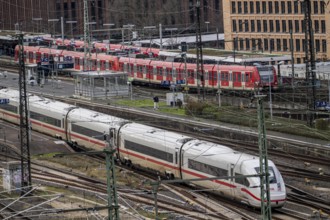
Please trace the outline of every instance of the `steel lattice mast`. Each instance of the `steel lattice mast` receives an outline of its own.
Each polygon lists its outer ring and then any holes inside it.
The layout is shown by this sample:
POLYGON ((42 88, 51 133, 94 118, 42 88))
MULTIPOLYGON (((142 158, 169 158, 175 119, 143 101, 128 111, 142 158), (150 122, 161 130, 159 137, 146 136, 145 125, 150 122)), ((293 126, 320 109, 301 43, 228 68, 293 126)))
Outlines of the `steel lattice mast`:
MULTIPOLYGON (((315 72, 315 64, 314 43, 314 39, 312 26, 311 13, 311 1, 309 0, 304 0, 303 5, 305 14, 304 18, 305 32, 305 61, 306 67, 307 101, 307 106, 308 110, 315 110, 316 92, 315 84, 316 80, 315 72)), ((313 119, 313 115, 310 111, 307 115, 308 124, 312 126, 313 119)))
POLYGON ((89 11, 88 4, 88 0, 84 0, 84 64, 83 71, 89 70, 89 65, 88 63, 90 59, 91 54, 90 53, 90 35, 89 26, 89 22, 88 9, 89 11))
POLYGON ((258 95, 256 96, 258 103, 258 132, 259 136, 258 140, 259 150, 260 178, 260 193, 261 207, 261 211, 262 219, 265 220, 271 220, 272 218, 271 212, 271 208, 269 180, 269 174, 268 169, 269 171, 268 162, 267 144, 266 133, 266 129, 264 119, 265 118, 264 113, 263 101, 264 95, 258 95))
POLYGON ((26 81, 25 68, 24 55, 23 38, 23 34, 19 34, 19 98, 19 102, 20 124, 20 134, 21 156, 21 185, 22 189, 21 193, 24 194, 29 191, 29 189, 31 186, 31 167, 30 160, 29 137, 29 126, 28 103, 28 99, 26 89, 26 81))
POLYGON ((203 96, 203 101, 205 98, 205 91, 204 87, 205 83, 204 78, 203 57, 202 46, 201 27, 200 16, 200 1, 198 0, 196 3, 196 15, 197 19, 196 28, 196 47, 197 61, 196 59, 197 65, 197 85, 198 95, 198 99, 200 99, 200 85, 202 82, 203 96))

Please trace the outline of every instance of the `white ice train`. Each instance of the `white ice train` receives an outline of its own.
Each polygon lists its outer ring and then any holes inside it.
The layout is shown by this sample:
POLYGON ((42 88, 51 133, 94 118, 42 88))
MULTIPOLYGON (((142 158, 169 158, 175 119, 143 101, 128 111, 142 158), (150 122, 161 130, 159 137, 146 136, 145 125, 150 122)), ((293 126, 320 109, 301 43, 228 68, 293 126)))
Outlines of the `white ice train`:
MULTIPOLYGON (((255 175, 259 173, 259 158, 251 155, 235 151, 225 146, 197 139, 161 129, 132 122, 119 118, 41 97, 30 95, 29 100, 30 121, 33 130, 37 130, 82 146, 86 148, 96 150, 102 149, 108 145, 104 139, 104 134, 108 134, 111 128, 114 132, 113 136, 117 152, 117 158, 124 163, 153 170, 172 179, 190 179, 220 176, 255 175)), ((219 194, 236 200, 254 207, 260 207, 260 181, 259 177, 222 179, 210 181, 196 181, 195 184, 219 194)), ((286 200, 286 191, 283 179, 279 171, 272 161, 269 162, 271 207, 276 208, 282 207, 286 200)), ((0 98, 10 98, 10 104, 0 105, 0 118, 19 124, 18 109, 18 91, 9 89, 1 89, 0 98)))

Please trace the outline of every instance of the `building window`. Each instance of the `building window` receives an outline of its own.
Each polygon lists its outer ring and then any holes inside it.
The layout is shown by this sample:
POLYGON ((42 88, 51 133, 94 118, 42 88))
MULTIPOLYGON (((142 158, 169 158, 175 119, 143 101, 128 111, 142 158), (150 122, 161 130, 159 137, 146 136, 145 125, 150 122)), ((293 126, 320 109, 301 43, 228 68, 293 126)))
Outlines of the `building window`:
POLYGON ((267 20, 263 20, 263 28, 264 32, 268 32, 268 21, 267 20))
POLYGON ((292 3, 293 2, 289 1, 288 0, 287 5, 288 14, 291 14, 292 12, 292 3))
POLYGON ((246 46, 246 50, 250 50, 250 39, 248 38, 245 39, 246 46))
POLYGON ((275 1, 275 14, 279 14, 279 2, 277 1, 275 1))
POLYGON ((276 39, 276 41, 277 51, 281 51, 281 39, 276 39))
POLYGON ((318 14, 318 1, 315 1, 313 2, 314 14, 318 14))
POLYGON ((298 33, 300 29, 299 28, 299 20, 295 20, 294 23, 295 21, 295 32, 298 33))
POLYGON ((275 44, 274 40, 275 39, 270 39, 270 51, 274 51, 275 49, 275 47, 274 42, 275 44))
POLYGON ((248 2, 246 1, 244 1, 244 14, 247 14, 248 12, 248 2))
POLYGON ((283 49, 282 47, 283 51, 287 51, 288 50, 287 39, 283 39, 283 49))
POLYGON ((257 32, 261 32, 261 20, 257 20, 257 32))
POLYGON ((267 12, 266 2, 264 0, 262 3, 262 13, 264 14, 268 13, 267 12))
POLYGON ((259 14, 260 14, 260 1, 257 1, 256 4, 256 13, 259 14))
POLYGON ((304 14, 305 12, 305 5, 304 7, 305 2, 303 1, 301 1, 300 4, 300 8, 301 14, 304 14))
POLYGON ((299 13, 298 10, 299 12, 298 6, 299 2, 298 1, 294 1, 294 14, 298 14, 299 13))
POLYGON ((280 21, 278 20, 274 21, 276 22, 276 32, 280 32, 280 21))
POLYGON ((274 32, 274 25, 273 20, 270 20, 269 23, 269 32, 274 32))
POLYGON ((250 14, 254 14, 254 2, 252 1, 250 1, 250 14))
POLYGON ((242 2, 238 1, 240 2, 236 2, 238 3, 237 9, 238 7, 238 14, 241 14, 242 12, 242 2))
POLYGON ((327 52, 327 44, 326 40, 322 40, 322 52, 327 52))
POLYGON ((325 3, 326 2, 322 1, 320 3, 320 10, 321 14, 325 14, 325 3))
POLYGON ((302 20, 301 23, 302 29, 301 27, 303 34, 305 31, 305 20, 302 20))
POLYGON ((249 24, 248 20, 245 20, 244 23, 245 29, 244 27, 245 31, 244 29, 245 32, 249 32, 249 24))
POLYGON ((286 20, 282 20, 282 31, 284 34, 287 30, 286 29, 286 20))
POLYGON ((293 31, 293 25, 292 20, 288 20, 289 24, 289 30, 292 31, 293 31))
POLYGON ((262 48, 262 40, 260 38, 256 41, 258 41, 257 45, 258 43, 258 50, 260 51, 264 50, 262 48))
POLYGON ((232 1, 234 2, 231 2, 231 12, 232 14, 236 14, 236 2, 232 1))
POLYGON ((253 20, 249 21, 251 22, 251 32, 255 32, 255 21, 253 20))
POLYGON ((251 41, 252 46, 252 50, 256 50, 256 39, 252 38, 251 41))
POLYGON ((301 62, 301 58, 297 58, 297 64, 300 64, 301 62))
POLYGON ((304 39, 302 39, 302 51, 305 52, 306 51, 307 43, 306 45, 306 40, 304 39))
POLYGON ((296 51, 299 52, 301 50, 300 45, 300 39, 296 39, 295 42, 296 40, 296 51))
POLYGON ((318 20, 314 20, 314 29, 315 33, 319 33, 320 30, 318 29, 320 28, 319 25, 319 21, 318 20))
POLYGON ((237 32, 237 25, 236 20, 232 20, 232 25, 233 29, 232 30, 233 32, 237 32))
POLYGON ((244 39, 242 38, 239 39, 239 44, 240 50, 244 50, 244 39))
POLYGON ((281 1, 281 13, 284 14, 286 13, 285 6, 285 2, 283 1, 281 1))
POLYGON ((264 46, 264 50, 267 51, 269 50, 268 39, 264 39, 264 44, 263 42, 264 46))
POLYGON ((326 33, 326 25, 325 20, 321 20, 321 33, 326 33))
POLYGON ((268 8, 269 14, 272 14, 273 12, 273 3, 274 2, 270 1, 268 3, 268 8))
POLYGON ((243 27, 242 20, 237 21, 239 22, 239 32, 242 32, 243 31, 243 27))
POLYGON ((316 52, 320 52, 320 41, 321 40, 317 39, 316 38, 315 43, 316 52))

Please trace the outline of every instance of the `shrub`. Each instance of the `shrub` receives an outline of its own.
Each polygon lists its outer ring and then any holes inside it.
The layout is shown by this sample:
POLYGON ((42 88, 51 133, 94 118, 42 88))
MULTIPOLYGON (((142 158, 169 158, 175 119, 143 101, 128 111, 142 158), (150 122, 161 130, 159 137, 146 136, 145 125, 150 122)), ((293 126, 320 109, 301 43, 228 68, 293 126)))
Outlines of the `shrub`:
POLYGON ((186 105, 185 107, 185 111, 186 115, 202 115, 203 113, 204 108, 208 107, 208 105, 206 103, 200 102, 190 99, 191 100, 188 100, 186 105))
POLYGON ((326 119, 320 118, 322 119, 319 119, 315 120, 315 128, 318 130, 327 130, 328 128, 328 120, 326 119))

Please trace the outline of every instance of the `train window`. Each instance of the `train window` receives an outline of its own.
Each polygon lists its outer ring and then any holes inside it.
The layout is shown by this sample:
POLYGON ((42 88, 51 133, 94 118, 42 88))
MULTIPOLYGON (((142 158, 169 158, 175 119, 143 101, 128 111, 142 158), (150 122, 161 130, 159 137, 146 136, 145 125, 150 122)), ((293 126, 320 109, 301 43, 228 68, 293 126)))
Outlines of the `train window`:
MULTIPOLYGON (((268 167, 269 179, 269 183, 272 184, 277 183, 277 181, 273 167, 268 167)), ((257 167, 255 169, 257 173, 260 173, 260 169, 261 168, 257 167)))
POLYGON ((80 126, 76 124, 72 124, 72 131, 86 136, 94 138, 100 140, 104 140, 104 134, 103 132, 99 132, 91 129, 80 126))
POLYGON ((194 78, 194 70, 188 70, 188 77, 193 78, 194 78))
POLYGON ((133 72, 137 72, 138 69, 139 71, 139 67, 133 64, 132 63, 133 69, 132 67, 133 71, 133 72))
POLYGON ((208 175, 219 176, 226 176, 228 175, 228 171, 224 169, 210 165, 199 162, 194 160, 188 159, 188 168, 205 173, 210 174, 208 175))
POLYGON ((30 118, 33 119, 44 122, 45 123, 59 127, 61 127, 61 120, 59 120, 55 118, 50 117, 42 114, 31 111, 30 112, 30 118))
POLYGON ((157 68, 158 70, 158 75, 162 76, 163 74, 163 68, 157 68))
POLYGON ((249 187, 250 184, 249 183, 248 179, 245 177, 241 175, 243 174, 235 173, 235 176, 241 176, 243 177, 239 177, 235 178, 235 182, 238 184, 239 184, 249 187))
POLYGON ((172 72, 172 76, 175 77, 176 75, 176 69, 173 69, 172 72))
POLYGON ((173 154, 156 149, 143 145, 139 144, 126 140, 125 141, 125 148, 137 152, 150 156, 163 160, 168 162, 173 163, 173 154))
POLYGON ((229 75, 229 73, 227 72, 221 72, 221 81, 228 81, 229 75))
POLYGON ((245 75, 245 82, 250 82, 251 78, 251 72, 246 72, 245 75))
POLYGON ((111 61, 107 62, 105 62, 105 69, 109 70, 107 69, 109 69, 109 64, 111 64, 111 61))
POLYGON ((17 112, 18 110, 19 109, 15 106, 8 104, 0 104, 0 108, 5 110, 8 111, 15 113, 19 113, 17 112))

